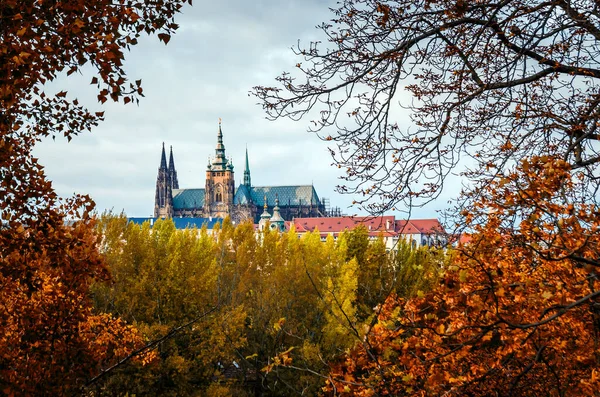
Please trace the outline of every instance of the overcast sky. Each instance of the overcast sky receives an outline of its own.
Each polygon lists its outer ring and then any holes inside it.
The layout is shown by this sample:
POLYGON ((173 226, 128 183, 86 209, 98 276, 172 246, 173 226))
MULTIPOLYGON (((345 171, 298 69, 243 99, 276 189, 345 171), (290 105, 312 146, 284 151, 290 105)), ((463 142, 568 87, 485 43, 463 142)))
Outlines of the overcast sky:
MULTIPOLYGON (((177 19, 180 28, 166 47, 155 37, 146 37, 126 55, 125 67, 131 80, 142 79, 145 97, 140 100, 139 106, 97 102, 95 88, 89 85, 92 76, 90 72, 58 79, 49 89, 67 89, 71 98, 76 97, 92 110, 104 110, 106 120, 90 133, 84 133, 69 143, 59 138, 42 142, 35 151, 59 195, 69 196, 75 193, 90 194, 96 202, 98 210, 124 211, 129 216, 149 216, 153 213, 155 186, 162 142, 173 147, 175 163, 181 188, 204 188, 206 167, 209 156, 214 156, 219 118, 221 118, 227 157, 234 159, 236 186, 243 178, 244 153, 247 145, 253 185, 259 186, 270 185, 314 184, 319 196, 329 198, 332 206, 339 206, 347 214, 365 214, 360 208, 350 207, 353 197, 335 193, 335 186, 342 183, 339 170, 332 166, 326 143, 307 131, 308 120, 294 122, 287 120, 268 122, 256 98, 247 95, 254 85, 273 85, 275 77, 285 70, 292 70, 298 61, 289 48, 299 41, 304 43, 323 38, 314 26, 333 17, 327 8, 336 4, 331 0, 225 0, 220 2, 195 0, 193 7, 186 7, 177 19)), ((434 205, 413 212, 413 217, 435 217, 435 209, 444 208, 445 200, 439 200, 434 205)))

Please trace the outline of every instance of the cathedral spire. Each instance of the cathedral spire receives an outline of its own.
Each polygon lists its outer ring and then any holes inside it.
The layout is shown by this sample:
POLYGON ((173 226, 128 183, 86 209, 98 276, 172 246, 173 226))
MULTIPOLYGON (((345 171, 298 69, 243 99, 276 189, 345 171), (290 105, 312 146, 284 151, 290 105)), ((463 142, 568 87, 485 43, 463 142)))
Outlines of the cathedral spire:
POLYGON ((219 119, 218 137, 215 153, 216 154, 215 159, 212 164, 214 169, 219 170, 224 170, 227 164, 227 160, 225 156, 225 148, 223 142, 223 135, 221 127, 221 119, 219 119))
POLYGON ((169 162, 168 169, 171 170, 175 168, 174 166, 173 149, 171 145, 170 147, 170 151, 169 162))
POLYGON ((165 151, 165 145, 163 141, 162 148, 161 161, 160 165, 160 169, 162 169, 166 170, 167 168, 166 156, 165 151))
POLYGON ((250 173, 248 155, 248 151, 246 146, 245 168, 244 171, 244 177, 243 184, 249 188, 251 187, 251 180, 250 173))
POLYGON ((172 196, 172 185, 171 170, 167 168, 167 163, 166 159, 165 146, 163 141, 161 156, 161 162, 158 171, 156 186, 154 217, 172 217, 173 213, 172 196))
POLYGON ((170 152, 168 170, 169 182, 171 186, 171 189, 179 189, 177 174, 174 164, 173 150, 171 145, 170 147, 170 152))
POLYGON ((222 124, 221 118, 219 118, 219 122, 218 139, 218 145, 223 145, 223 137, 221 127, 221 122, 222 124))

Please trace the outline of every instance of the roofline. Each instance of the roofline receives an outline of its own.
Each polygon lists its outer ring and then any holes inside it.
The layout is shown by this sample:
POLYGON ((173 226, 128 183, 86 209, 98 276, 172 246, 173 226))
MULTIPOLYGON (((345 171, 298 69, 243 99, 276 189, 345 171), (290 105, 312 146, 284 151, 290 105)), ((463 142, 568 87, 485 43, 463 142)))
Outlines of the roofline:
POLYGON ((265 188, 282 187, 310 187, 314 189, 314 185, 310 184, 306 184, 308 185, 280 185, 262 186, 252 186, 252 188, 265 188))
POLYGON ((172 189, 172 191, 176 191, 189 190, 205 190, 205 188, 181 188, 179 189, 172 189))

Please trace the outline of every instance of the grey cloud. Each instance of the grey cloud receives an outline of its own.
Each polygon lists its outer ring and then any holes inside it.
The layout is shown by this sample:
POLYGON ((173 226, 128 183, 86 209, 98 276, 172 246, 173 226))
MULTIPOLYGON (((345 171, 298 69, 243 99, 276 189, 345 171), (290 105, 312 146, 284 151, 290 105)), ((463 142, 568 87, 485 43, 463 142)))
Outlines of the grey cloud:
POLYGON ((333 167, 324 142, 306 131, 308 120, 295 123, 288 120, 269 122, 254 98, 247 95, 252 86, 273 83, 274 77, 283 71, 292 69, 297 61, 289 49, 299 39, 305 44, 320 37, 314 26, 331 18, 328 8, 335 2, 318 0, 194 1, 194 7, 187 7, 178 19, 180 28, 166 47, 154 37, 142 39, 127 57, 125 66, 131 80, 142 78, 145 96, 138 106, 107 103, 101 106, 97 103, 94 87, 89 85, 92 75, 88 69, 81 74, 63 77, 47 87, 49 91, 67 89, 72 97, 94 110, 105 110, 106 120, 91 133, 83 133, 70 143, 59 138, 42 142, 35 150, 59 194, 67 196, 74 192, 92 194, 100 211, 106 209, 125 210, 129 216, 147 216, 153 211, 154 189, 162 142, 173 147, 181 187, 203 187, 207 158, 214 155, 218 118, 222 118, 227 154, 233 158, 237 181, 241 181, 246 144, 249 152, 253 183, 257 185, 298 184, 314 183, 320 196, 331 198, 332 205, 348 208, 353 198, 333 193, 341 171, 333 167))

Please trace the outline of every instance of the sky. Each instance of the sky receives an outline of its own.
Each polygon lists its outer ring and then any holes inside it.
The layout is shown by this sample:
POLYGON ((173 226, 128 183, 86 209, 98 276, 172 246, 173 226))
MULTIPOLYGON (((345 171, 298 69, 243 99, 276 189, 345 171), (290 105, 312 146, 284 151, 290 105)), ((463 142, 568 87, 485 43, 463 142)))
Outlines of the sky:
MULTIPOLYGON (((252 182, 256 186, 313 184, 320 197, 329 198, 332 207, 340 207, 343 213, 366 215, 365 211, 351 205, 354 197, 335 193, 335 186, 342 184, 340 170, 333 166, 326 143, 307 130, 309 119, 268 121, 256 98, 248 94, 254 85, 275 85, 274 78, 284 71, 293 69, 298 60, 289 47, 325 39, 315 26, 334 17, 328 9, 336 2, 325 0, 245 0, 195 1, 193 7, 186 6, 176 20, 180 27, 167 46, 154 37, 145 37, 126 55, 125 68, 131 81, 141 79, 145 97, 138 104, 97 103, 95 86, 89 86, 93 73, 84 69, 80 75, 61 76, 46 88, 48 92, 66 90, 69 98, 76 98, 92 111, 105 111, 105 120, 91 132, 84 132, 69 143, 59 137, 41 142, 34 150, 59 195, 88 194, 95 200, 98 211, 124 212, 129 216, 152 216, 157 173, 163 141, 168 151, 172 145, 180 188, 204 188, 207 159, 214 156, 219 120, 221 118, 226 155, 232 158, 235 169, 236 186, 242 180, 246 146, 248 150, 252 182)), ((437 209, 445 208, 445 196, 426 208, 413 210, 412 217, 435 217, 437 209)))

